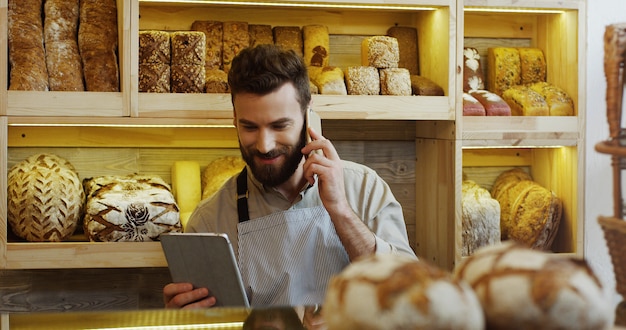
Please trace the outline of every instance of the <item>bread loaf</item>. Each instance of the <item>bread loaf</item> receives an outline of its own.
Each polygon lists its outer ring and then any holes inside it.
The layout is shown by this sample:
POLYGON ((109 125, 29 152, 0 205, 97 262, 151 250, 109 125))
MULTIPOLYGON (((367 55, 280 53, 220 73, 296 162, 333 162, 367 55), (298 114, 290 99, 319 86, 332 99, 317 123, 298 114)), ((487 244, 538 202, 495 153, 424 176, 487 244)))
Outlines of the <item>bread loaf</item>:
POLYGON ((211 197, 223 186, 225 182, 233 176, 241 172, 246 165, 245 161, 240 156, 223 156, 208 163, 204 170, 203 169, 201 178, 202 192, 202 200, 207 199, 211 197))
POLYGON ((417 29, 413 27, 395 26, 390 28, 386 31, 388 36, 396 38, 398 43, 399 56, 398 67, 408 69, 411 75, 420 75, 419 66, 419 61, 418 40, 417 29))
POLYGON ((206 74, 205 91, 207 93, 229 93, 230 91, 227 79, 227 75, 224 71, 216 69, 206 70, 206 74))
POLYGON ((379 69, 380 78, 381 94, 384 95, 390 95, 409 96, 412 94, 410 74, 408 70, 404 68, 387 68, 385 69, 379 69))
POLYGON ((530 88, 541 95, 545 99, 549 109, 549 116, 571 116, 575 115, 574 107, 574 103, 571 97, 562 89, 556 86, 546 82, 540 82, 529 85, 530 88))
POLYGON ((46 59, 46 63, 49 79, 49 90, 54 91, 83 91, 84 89, 82 66, 78 46, 77 40, 79 13, 79 0, 46 0, 44 7, 44 38, 46 59))
POLYGON ((195 161, 175 161, 171 169, 171 190, 179 210, 182 229, 185 229, 189 217, 194 210, 201 199, 201 192, 202 188, 201 183, 201 176, 199 163, 195 161))
POLYGON ((10 69, 9 74, 9 90, 44 91, 49 90, 48 75, 45 56, 42 14, 43 4, 42 0, 8 1, 8 48, 9 52, 8 56, 10 69))
POLYGON ((366 66, 372 66, 378 68, 397 68, 399 60, 399 48, 397 38, 386 36, 373 36, 371 37, 367 37, 362 40, 361 47, 361 65, 366 66))
POLYGON ((538 82, 546 82, 546 62, 542 50, 538 48, 519 48, 520 62, 520 82, 522 85, 526 85, 538 82))
POLYGON ((152 63, 165 64, 169 65, 171 61, 170 33, 166 31, 150 30, 139 31, 139 63, 152 63))
POLYGON ((486 329, 611 329, 613 308, 603 289, 602 284, 585 261, 581 259, 565 257, 534 250, 509 242, 479 249, 474 255, 464 259, 454 270, 455 279, 468 283, 477 295, 485 315, 486 329))
POLYGON ((7 188, 7 219, 11 229, 18 237, 35 242, 56 242, 65 240, 74 233, 81 218, 84 200, 84 194, 78 174, 70 162, 63 158, 52 154, 35 154, 22 161, 11 168, 8 173, 7 188))
POLYGON ((519 85, 521 81, 521 68, 519 50, 515 48, 501 47, 494 48, 488 48, 488 65, 487 69, 488 79, 488 90, 497 94, 503 96, 504 91, 516 85, 519 85))
POLYGON ((296 26, 274 26, 273 29, 274 44, 280 46, 287 50, 292 50, 300 56, 304 56, 303 49, 303 40, 302 31, 300 27, 296 26))
POLYGON ((169 64, 159 63, 139 63, 138 80, 138 88, 139 92, 164 93, 168 93, 171 91, 170 80, 171 73, 169 64))
POLYGON ((347 92, 350 95, 380 95, 380 79, 378 70, 376 68, 369 66, 348 66, 344 73, 347 92))
POLYGON ((206 72, 204 64, 172 64, 170 67, 170 90, 174 93, 204 93, 206 86, 206 72))
POLYGON ((312 79, 313 82, 317 87, 320 94, 333 95, 347 95, 347 90, 346 85, 344 79, 344 74, 341 68, 332 66, 322 68, 319 74, 315 75, 312 79))
POLYGON ((484 329, 484 316, 476 295, 466 283, 452 278, 451 274, 427 263, 403 255, 393 254, 374 254, 353 262, 330 280, 324 301, 322 312, 323 317, 329 330, 360 329, 484 329))
POLYGON ((190 30, 203 32, 205 35, 206 52, 205 57, 205 66, 206 70, 217 69, 222 69, 223 53, 223 23, 218 21, 194 21, 190 30))
POLYGON ((84 231, 90 241, 106 242, 115 241, 157 241, 162 233, 171 232, 179 232, 182 228, 179 216, 179 210, 170 188, 161 178, 154 176, 136 175, 106 176, 83 179, 83 185, 87 198, 83 223, 84 231))
POLYGON ((117 9, 116 0, 80 0, 80 10, 78 36, 78 42, 83 68, 83 74, 85 82, 85 89, 89 91, 112 92, 119 92, 120 88, 119 67, 117 53, 118 55, 118 36, 117 9))
POLYGON ((509 88, 502 93, 502 97, 511 108, 511 114, 515 116, 549 116, 549 110, 548 105, 543 96, 526 86, 521 85, 517 85, 509 88))
POLYGON ((306 66, 313 66, 324 67, 329 66, 330 50, 330 39, 328 29, 328 27, 324 25, 307 25, 302 28, 303 40, 303 54, 306 66))
POLYGON ((470 47, 465 47, 463 51, 463 92, 469 92, 473 90, 485 90, 484 76, 481 65, 480 61, 481 57, 477 49, 470 47))
POLYGON ((475 98, 471 94, 467 93, 463 93, 463 116, 485 116, 486 112, 484 106, 475 98))
POLYGON ((199 31, 176 31, 171 33, 170 39, 171 45, 171 60, 170 64, 175 65, 198 65, 205 66, 206 52, 206 37, 204 33, 199 31))
POLYGON ((463 244, 462 255, 467 256, 471 255, 479 248, 485 246, 493 245, 499 242, 501 237, 500 228, 500 204, 491 195, 487 190, 471 180, 464 180, 462 184, 462 232, 463 244))
POLYGON ((443 88, 434 82, 430 79, 426 77, 415 75, 410 76, 412 95, 433 96, 444 96, 444 92, 443 88))
POLYGON ((249 43, 248 22, 227 21, 229 22, 223 22, 223 42, 222 69, 227 73, 229 72, 233 59, 242 49, 249 47, 249 43))
POLYGON ((511 108, 502 98, 496 94, 485 90, 473 90, 468 93, 472 96, 482 104, 485 109, 485 114, 488 116, 511 116, 511 108))
POLYGON ((512 169, 504 171, 498 175, 494 183, 490 192, 492 197, 496 199, 501 199, 503 194, 508 192, 512 186, 523 180, 532 180, 531 175, 524 170, 520 168, 512 168, 512 169))
POLYGON ((250 47, 254 47, 260 44, 274 44, 273 33, 271 25, 259 24, 248 24, 249 39, 249 43, 250 47))

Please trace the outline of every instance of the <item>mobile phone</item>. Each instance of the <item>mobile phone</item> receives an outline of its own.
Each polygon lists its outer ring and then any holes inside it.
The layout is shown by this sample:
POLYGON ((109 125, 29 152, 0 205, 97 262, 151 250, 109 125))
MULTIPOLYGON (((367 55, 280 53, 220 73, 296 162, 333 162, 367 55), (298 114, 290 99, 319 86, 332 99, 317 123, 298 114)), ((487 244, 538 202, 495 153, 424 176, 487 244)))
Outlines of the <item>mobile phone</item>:
POLYGON ((306 119, 305 117, 307 127, 306 134, 307 143, 313 142, 312 141, 312 139, 309 133, 308 128, 308 127, 312 127, 318 134, 322 134, 321 119, 317 113, 315 112, 310 108, 306 111, 306 119))

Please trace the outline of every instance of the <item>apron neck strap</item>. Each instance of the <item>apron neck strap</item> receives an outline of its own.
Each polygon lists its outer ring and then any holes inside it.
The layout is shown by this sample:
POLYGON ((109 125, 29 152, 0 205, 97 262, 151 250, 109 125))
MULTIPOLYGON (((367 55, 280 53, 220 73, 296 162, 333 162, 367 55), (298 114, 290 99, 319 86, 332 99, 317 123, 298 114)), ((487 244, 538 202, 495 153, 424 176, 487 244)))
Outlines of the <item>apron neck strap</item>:
POLYGON ((241 223, 249 220, 248 201, 247 171, 247 167, 244 167, 242 171, 239 174, 237 178, 237 205, 239 221, 241 223))

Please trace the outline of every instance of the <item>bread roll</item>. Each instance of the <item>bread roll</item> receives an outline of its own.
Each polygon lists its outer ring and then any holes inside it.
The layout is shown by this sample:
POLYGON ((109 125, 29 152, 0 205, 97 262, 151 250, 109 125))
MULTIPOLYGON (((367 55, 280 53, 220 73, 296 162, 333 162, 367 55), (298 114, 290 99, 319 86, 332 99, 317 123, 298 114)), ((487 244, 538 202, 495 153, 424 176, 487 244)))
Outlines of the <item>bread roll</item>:
POLYGON ((43 27, 42 14, 43 4, 42 0, 8 1, 8 48, 9 52, 8 56, 10 69, 9 74, 9 90, 44 91, 49 90, 48 74, 45 57, 43 27))
POLYGON ((345 71, 345 81, 348 95, 380 95, 380 79, 378 70, 376 68, 369 66, 349 66, 345 71))
POLYGON ((529 85, 530 88, 544 97, 549 108, 549 116, 571 116, 575 115, 574 107, 574 103, 571 97, 563 90, 556 86, 546 82, 540 82, 529 85))
POLYGON ((511 116, 511 108, 502 98, 496 94, 485 90, 473 90, 468 93, 472 96, 482 104, 485 109, 485 114, 488 116, 511 116))
POLYGON ((613 329, 611 322, 613 311, 612 304, 605 294, 601 283, 584 259, 570 258, 534 250, 509 242, 479 249, 474 255, 464 259, 455 269, 455 279, 468 283, 477 295, 485 315, 486 329, 613 329))
POLYGON ((310 66, 325 67, 329 65, 330 51, 330 39, 328 29, 328 27, 324 25, 307 25, 302 28, 303 38, 303 54, 306 66, 310 66))
POLYGON ((467 256, 471 255, 479 248, 484 246, 493 245, 499 242, 501 237, 500 228, 500 205, 485 188, 483 188, 471 180, 464 180, 462 184, 462 232, 463 244, 462 255, 467 256))
POLYGON ((538 82, 546 82, 546 62, 542 50, 537 48, 519 48, 520 62, 520 82, 522 85, 526 85, 538 82))
POLYGON ((251 48, 257 45, 264 44, 274 44, 273 33, 271 25, 259 24, 248 24, 249 40, 249 44, 251 48))
POLYGON ((11 168, 8 173, 7 188, 7 219, 11 229, 18 237, 35 242, 56 242, 65 240, 73 234, 81 218, 85 195, 77 172, 70 162, 63 158, 52 154, 35 154, 22 161, 11 168))
POLYGON ((205 91, 207 93, 229 93, 230 91, 227 79, 227 75, 224 71, 216 69, 206 70, 206 74, 205 91))
POLYGON ((476 295, 466 283, 453 279, 451 274, 427 263, 403 255, 393 254, 373 254, 353 262, 330 280, 323 305, 322 314, 329 330, 360 329, 484 329, 484 316, 476 295))
POLYGON ((304 57, 303 48, 304 47, 303 40, 302 31, 300 27, 296 26, 274 26, 273 29, 274 44, 280 46, 287 50, 292 50, 298 55, 304 57))
POLYGON ((223 53, 223 23, 218 21, 194 21, 191 26, 191 30, 203 32, 205 35, 205 43, 206 47, 205 64, 206 70, 217 69, 222 69, 223 53))
POLYGON ((117 53, 118 53, 118 38, 117 7, 116 0, 80 0, 80 14, 79 19, 78 42, 80 52, 83 66, 83 74, 85 81, 85 89, 89 91, 112 92, 119 92, 120 88, 119 67, 117 53))
POLYGON ((344 74, 340 67, 328 66, 330 67, 323 67, 319 74, 315 75, 312 79, 313 82, 317 87, 320 94, 333 95, 347 95, 347 90, 346 85, 344 79, 344 74))
POLYGON ((486 112, 484 106, 475 98, 471 94, 467 93, 463 93, 463 116, 485 116, 486 112))
POLYGON ((396 38, 398 43, 399 55, 398 67, 408 69, 411 75, 420 75, 419 66, 419 61, 418 40, 417 29, 413 27, 394 26, 387 30, 387 35, 396 38))
POLYGON ((519 50, 515 48, 499 47, 494 48, 488 48, 488 65, 487 69, 488 79, 488 90, 497 94, 503 96, 504 91, 516 85, 519 85, 521 81, 521 68, 519 50))
POLYGON ((548 105, 543 96, 526 86, 520 85, 516 85, 506 90, 502 93, 502 97, 511 108, 511 114, 515 116, 549 116, 549 110, 548 105))
POLYGON ((168 93, 171 91, 170 80, 171 73, 169 64, 159 63, 139 63, 139 73, 138 86, 139 92, 164 93, 168 93))
POLYGON ((171 62, 171 56, 170 33, 166 31, 148 30, 139 31, 139 63, 156 63, 169 65, 171 62))
POLYGON ((170 90, 174 93, 202 93, 205 91, 206 79, 206 70, 204 64, 172 64, 170 67, 170 83, 171 85, 170 90))
POLYGON ((204 33, 199 31, 176 31, 171 33, 170 39, 171 45, 171 60, 170 64, 175 65, 200 65, 205 66, 206 52, 206 37, 204 33))
POLYGON ((412 95, 435 96, 444 96, 444 92, 443 88, 428 78, 426 77, 415 75, 410 76, 412 95))
POLYGON ((480 60, 480 54, 476 48, 469 47, 465 47, 463 51, 463 92, 469 92, 473 90, 485 90, 484 76, 481 65, 480 60))
POLYGON ((243 22, 230 21, 228 22, 223 22, 223 42, 222 69, 227 73, 229 72, 233 59, 242 49, 249 47, 249 43, 248 22, 243 22))
POLYGON ((361 65, 366 66, 372 66, 378 68, 397 68, 399 60, 399 48, 397 38, 386 36, 373 36, 371 37, 367 37, 362 40, 361 47, 361 65))
POLYGON ((379 69, 381 90, 381 95, 392 95, 409 96, 412 94, 410 74, 408 69, 402 68, 388 68, 384 69, 379 69))
POLYGON ((207 164, 202 173, 201 179, 202 189, 202 200, 207 199, 211 197, 223 186, 225 182, 233 176, 241 172, 246 165, 245 161, 240 156, 225 156, 216 159, 207 164))

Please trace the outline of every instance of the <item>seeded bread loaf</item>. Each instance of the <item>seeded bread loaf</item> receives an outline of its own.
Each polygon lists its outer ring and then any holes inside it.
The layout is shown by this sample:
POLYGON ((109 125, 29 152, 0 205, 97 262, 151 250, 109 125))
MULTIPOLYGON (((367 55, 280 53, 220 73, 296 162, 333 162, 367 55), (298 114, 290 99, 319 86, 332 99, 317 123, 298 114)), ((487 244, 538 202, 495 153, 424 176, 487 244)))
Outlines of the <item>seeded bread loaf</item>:
POLYGON ((170 67, 170 88, 172 93, 204 93, 206 86, 206 70, 204 64, 172 64, 170 67))
POLYGON ((549 111, 548 104, 542 95, 536 92, 527 86, 517 85, 509 88, 502 93, 502 97, 511 108, 511 114, 514 116, 549 116, 549 111))
POLYGON ((139 63, 156 63, 169 65, 171 61, 170 33, 166 31, 150 30, 139 31, 139 63))
POLYGON ((171 73, 169 64, 159 63, 139 63, 138 80, 138 88, 139 92, 160 93, 168 93, 171 91, 170 80, 171 73))
POLYGON ((207 93, 229 93, 230 91, 227 79, 227 75, 224 71, 216 69, 206 70, 206 74, 205 91, 207 93))
POLYGON ((363 39, 361 43, 361 65, 366 66, 372 66, 378 68, 397 68, 399 60, 399 48, 397 38, 386 36, 371 36, 363 39))
POLYGON ((380 79, 380 94, 385 95, 409 96, 412 94, 410 74, 408 69, 402 68, 387 68, 383 69, 379 69, 380 79))
POLYGON ((171 65, 187 65, 191 64, 204 66, 206 57, 206 37, 204 33, 199 31, 176 31, 171 33, 171 65))
POLYGON ((545 58, 542 50, 538 48, 518 48, 520 59, 520 84, 525 85, 540 82, 546 82, 546 71, 547 71, 545 58))
POLYGON ((206 70, 217 69, 222 69, 223 53, 223 23, 218 21, 194 21, 191 26, 191 30, 203 32, 205 35, 205 44, 206 48, 205 63, 206 70))
POLYGON ((376 68, 369 66, 349 66, 345 71, 345 81, 348 95, 380 95, 380 78, 378 70, 376 68))
POLYGON ((298 26, 274 26, 273 29, 273 33, 274 41, 275 45, 280 46, 287 50, 293 50, 297 55, 302 56, 304 55, 303 50, 304 45, 303 40, 302 29, 298 26))
POLYGON ((552 84, 545 82, 540 82, 529 85, 530 88, 544 97, 549 108, 549 116, 571 116, 575 115, 574 107, 574 103, 571 97, 562 89, 552 84))
POLYGON ((498 47, 494 48, 488 48, 488 68, 487 66, 488 84, 487 89, 501 96, 503 96, 504 91, 516 85, 519 85, 521 81, 521 68, 519 50, 515 48, 503 47, 498 47))
POLYGON ((249 39, 249 43, 250 47, 253 47, 260 44, 274 44, 272 28, 271 25, 259 24, 248 24, 249 39))
POLYGON ((248 22, 232 21, 228 21, 223 23, 223 43, 222 64, 222 68, 227 74, 229 71, 234 57, 243 49, 249 47, 250 43, 248 29, 248 22))

